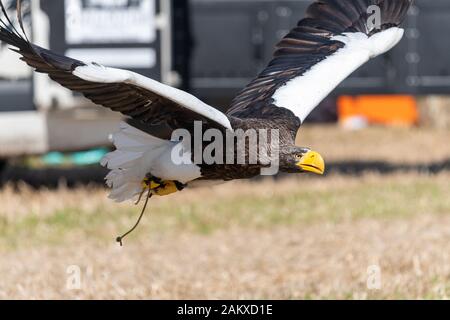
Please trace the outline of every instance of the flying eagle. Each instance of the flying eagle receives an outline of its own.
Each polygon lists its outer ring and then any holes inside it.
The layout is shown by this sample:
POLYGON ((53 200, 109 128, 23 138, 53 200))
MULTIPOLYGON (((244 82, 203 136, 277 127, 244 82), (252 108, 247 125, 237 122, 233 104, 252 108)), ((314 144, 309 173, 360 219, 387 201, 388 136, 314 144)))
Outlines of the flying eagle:
MULTIPOLYGON (((295 145, 296 135, 301 125, 313 109, 348 76, 367 61, 390 50, 402 39, 404 31, 400 26, 413 0, 317 0, 309 6, 304 19, 278 43, 273 58, 265 69, 238 94, 226 112, 222 112, 185 92, 129 71, 105 67, 96 63, 78 61, 38 46, 29 41, 23 29, 20 0, 17 0, 18 26, 14 26, 1 2, 3 15, 0 21, 0 40, 12 46, 14 51, 22 55, 21 59, 38 72, 45 73, 52 79, 68 89, 79 92, 95 103, 121 113, 139 122, 139 127, 123 123, 119 132, 112 136, 116 150, 105 157, 102 164, 111 170, 106 179, 108 186, 112 188, 111 198, 118 201, 140 198, 147 190, 148 198, 152 195, 166 195, 203 182, 218 182, 256 177, 267 164, 267 160, 254 163, 209 163, 195 161, 193 152, 188 153, 188 160, 180 163, 173 161, 174 149, 188 148, 186 141, 160 137, 148 133, 150 128, 163 124, 173 132, 182 128, 195 136, 195 123, 201 123, 203 129, 214 129, 224 134, 238 130, 278 130, 279 142, 277 149, 280 171, 291 173, 311 172, 323 175, 325 169, 324 160, 317 152, 295 145)), ((244 143, 246 155, 250 158, 249 145, 244 143)), ((266 149, 276 149, 267 141, 266 149)), ((206 148, 202 141, 201 148, 206 148)))

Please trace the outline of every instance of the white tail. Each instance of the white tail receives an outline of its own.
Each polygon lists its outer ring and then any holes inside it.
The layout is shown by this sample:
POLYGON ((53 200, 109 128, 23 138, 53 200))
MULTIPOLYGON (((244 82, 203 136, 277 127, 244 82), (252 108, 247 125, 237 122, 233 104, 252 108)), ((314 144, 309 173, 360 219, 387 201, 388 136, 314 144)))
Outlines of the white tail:
POLYGON ((112 135, 112 141, 117 150, 106 155, 100 163, 112 171, 106 176, 106 183, 112 190, 109 197, 117 202, 121 202, 132 199, 141 193, 142 189, 142 181, 152 168, 152 163, 166 151, 174 146, 172 142, 154 137, 125 123, 121 123, 119 132, 112 135))

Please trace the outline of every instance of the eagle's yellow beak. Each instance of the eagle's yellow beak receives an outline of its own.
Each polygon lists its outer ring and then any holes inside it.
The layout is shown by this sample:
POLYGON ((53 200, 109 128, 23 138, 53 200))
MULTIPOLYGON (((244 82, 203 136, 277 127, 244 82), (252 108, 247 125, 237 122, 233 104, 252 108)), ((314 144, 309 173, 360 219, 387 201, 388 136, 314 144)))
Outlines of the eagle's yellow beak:
POLYGON ((325 164, 324 160, 320 154, 316 152, 312 151, 309 151, 309 152, 305 154, 297 164, 297 166, 301 168, 303 171, 307 172, 311 172, 316 174, 323 175, 325 171, 325 164))

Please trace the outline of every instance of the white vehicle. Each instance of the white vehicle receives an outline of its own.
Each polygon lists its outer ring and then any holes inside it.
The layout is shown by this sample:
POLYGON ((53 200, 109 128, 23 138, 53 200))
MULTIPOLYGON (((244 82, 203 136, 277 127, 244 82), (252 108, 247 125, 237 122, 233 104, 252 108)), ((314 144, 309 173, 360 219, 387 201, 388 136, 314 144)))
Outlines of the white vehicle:
MULTIPOLYGON (((174 86, 178 78, 172 70, 172 50, 171 1, 163 0, 29 0, 23 2, 23 12, 26 30, 35 43, 80 60, 97 62, 112 67, 130 69, 144 75, 174 86)), ((51 80, 45 75, 33 73, 31 69, 18 59, 17 55, 2 44, 0 48, 0 159, 26 155, 42 154, 52 151, 69 151, 82 150, 109 144, 108 135, 117 130, 120 116, 106 109, 95 107, 87 100, 74 94, 51 80)), ((16 0, 3 1, 11 12, 10 16, 15 17, 16 0)))

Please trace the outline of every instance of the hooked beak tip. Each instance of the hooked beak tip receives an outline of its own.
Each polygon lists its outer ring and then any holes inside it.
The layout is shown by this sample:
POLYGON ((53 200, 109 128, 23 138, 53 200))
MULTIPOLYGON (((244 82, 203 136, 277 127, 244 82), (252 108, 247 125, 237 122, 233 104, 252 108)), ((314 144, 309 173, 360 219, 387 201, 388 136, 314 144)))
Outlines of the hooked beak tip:
POLYGON ((305 154, 297 164, 297 165, 301 170, 305 172, 309 172, 317 174, 322 175, 325 173, 325 162, 322 156, 318 153, 314 151, 310 151, 305 154))

